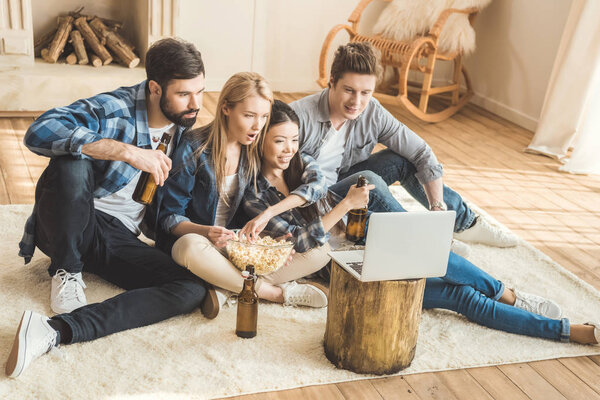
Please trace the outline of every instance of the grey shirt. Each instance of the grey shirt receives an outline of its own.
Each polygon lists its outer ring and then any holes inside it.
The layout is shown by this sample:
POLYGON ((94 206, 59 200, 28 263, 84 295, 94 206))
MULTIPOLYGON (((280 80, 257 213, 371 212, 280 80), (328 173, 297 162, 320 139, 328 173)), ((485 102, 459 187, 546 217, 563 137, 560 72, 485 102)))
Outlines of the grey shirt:
MULTIPOLYGON (((383 144, 415 165, 417 179, 423 184, 443 176, 443 168, 426 142, 414 132, 400 122, 379 103, 375 98, 371 98, 366 108, 356 119, 346 121, 348 132, 345 147, 345 155, 337 173, 344 173, 352 166, 369 158, 373 149, 378 142, 383 144)), ((290 105, 298 115, 300 120, 300 126, 299 139, 301 152, 307 154, 316 159, 319 157, 320 149, 325 141, 331 126, 328 100, 329 88, 320 92, 293 102, 290 105)))

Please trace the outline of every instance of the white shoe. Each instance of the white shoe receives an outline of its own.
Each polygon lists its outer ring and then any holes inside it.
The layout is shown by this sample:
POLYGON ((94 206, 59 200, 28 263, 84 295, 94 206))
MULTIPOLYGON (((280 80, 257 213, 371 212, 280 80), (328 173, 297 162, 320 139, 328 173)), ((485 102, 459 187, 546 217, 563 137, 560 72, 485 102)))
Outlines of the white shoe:
POLYGON ((596 342, 596 344, 600 344, 600 323, 596 322, 587 322, 583 325, 590 325, 594 327, 594 335, 596 342))
POLYGON ((562 312, 560 306, 551 300, 535 295, 522 292, 517 290, 513 290, 515 294, 516 298, 514 306, 521 309, 546 317, 552 319, 558 319, 562 316, 562 312))
POLYGON ((458 240, 454 239, 453 238, 451 245, 451 251, 460 256, 466 259, 470 256, 471 252, 471 250, 470 246, 458 240))
POLYGON ((517 239, 514 235, 491 225, 481 217, 477 217, 475 224, 469 228, 459 233, 454 233, 454 238, 464 242, 480 243, 483 244, 496 247, 513 247, 517 245, 517 239))
POLYGON ((14 378, 18 377, 29 365, 32 361, 51 350, 56 344, 57 332, 46 322, 49 320, 46 316, 30 311, 25 311, 23 315, 16 333, 12 348, 7 361, 5 371, 7 376, 14 378))
POLYGON ((293 281, 279 285, 283 291, 284 301, 284 305, 293 306, 304 306, 318 308, 326 307, 328 303, 327 298, 324 292, 315 286, 310 284, 299 284, 294 281, 293 281))
POLYGON ((68 313, 87 304, 86 297, 83 290, 86 286, 83 281, 81 273, 72 274, 63 269, 59 269, 52 279, 51 290, 51 308, 56 314, 68 313))

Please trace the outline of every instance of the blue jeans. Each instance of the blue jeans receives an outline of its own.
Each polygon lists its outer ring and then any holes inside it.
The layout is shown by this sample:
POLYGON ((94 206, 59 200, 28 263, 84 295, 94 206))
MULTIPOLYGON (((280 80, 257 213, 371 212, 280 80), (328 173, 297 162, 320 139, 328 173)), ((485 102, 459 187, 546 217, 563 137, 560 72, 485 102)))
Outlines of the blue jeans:
POLYGON ((91 272, 127 291, 100 303, 86 305, 69 313, 52 317, 68 324, 72 332, 72 343, 87 341, 125 330, 155 323, 174 316, 191 312, 199 306, 206 293, 203 281, 188 270, 176 264, 169 255, 142 242, 116 218, 108 214, 95 210, 93 201, 94 173, 90 160, 77 160, 67 157, 58 157, 52 159, 37 183, 36 192, 36 246, 51 258, 49 272, 51 276, 60 268, 72 273, 91 272))
MULTIPOLYGON (((372 155, 365 161, 355 164, 347 171, 339 175, 337 184, 331 185, 330 189, 344 198, 351 184, 355 184, 359 173, 365 176, 365 172, 370 171, 382 178, 376 181, 370 176, 366 176, 370 183, 375 184, 376 188, 375 195, 380 198, 373 205, 369 204, 369 210, 378 212, 391 211, 405 211, 389 191, 388 186, 399 181, 409 194, 428 209, 428 202, 424 188, 415 176, 416 167, 406 159, 390 150, 383 150, 372 155), (379 208, 381 201, 385 201, 386 205, 379 208)), ((444 185, 443 190, 443 198, 449 209, 456 211, 455 232, 460 232, 470 227, 473 223, 476 217, 475 213, 469 208, 458 193, 444 185)))
POLYGON ((451 252, 446 275, 441 278, 427 278, 423 302, 423 309, 438 308, 451 310, 463 315, 470 320, 487 327, 513 333, 568 342, 570 333, 569 319, 554 320, 496 301, 503 295, 505 288, 503 284, 465 259, 451 252))

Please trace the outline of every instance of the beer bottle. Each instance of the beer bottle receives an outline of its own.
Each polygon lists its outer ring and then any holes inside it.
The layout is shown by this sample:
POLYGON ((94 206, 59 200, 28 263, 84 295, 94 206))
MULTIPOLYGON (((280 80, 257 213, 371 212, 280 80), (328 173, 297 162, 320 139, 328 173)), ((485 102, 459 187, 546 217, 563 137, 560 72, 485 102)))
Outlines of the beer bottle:
POLYGON ((255 290, 255 283, 254 266, 248 264, 246 271, 241 272, 244 279, 244 283, 243 288, 238 297, 237 308, 236 335, 243 338, 251 338, 256 336, 257 332, 258 297, 258 296, 255 290))
MULTIPOLYGON (((132 196, 133 200, 139 203, 146 205, 152 204, 154 197, 156 191, 157 185, 154 179, 150 173, 146 172, 142 172, 134 192, 132 196)), ((164 133, 157 148, 159 150, 166 154, 168 145, 171 139, 171 137, 168 133, 164 133)))
MULTIPOLYGON (((354 209, 349 211, 347 220, 346 233, 346 237, 348 241, 356 242, 364 238, 365 232, 365 227, 367 216, 367 207, 362 208, 354 209)), ((362 176, 359 176, 356 187, 362 187, 367 185, 368 183, 366 178, 362 176)))

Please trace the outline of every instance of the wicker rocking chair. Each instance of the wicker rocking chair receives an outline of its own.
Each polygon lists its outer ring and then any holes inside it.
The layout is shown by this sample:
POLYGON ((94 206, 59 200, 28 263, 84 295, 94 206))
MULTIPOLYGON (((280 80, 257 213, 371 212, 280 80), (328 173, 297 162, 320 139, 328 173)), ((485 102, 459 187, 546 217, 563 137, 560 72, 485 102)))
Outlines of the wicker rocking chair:
POLYGON ((358 34, 358 26, 363 12, 372 0, 361 0, 348 19, 351 25, 337 25, 330 30, 323 44, 319 61, 319 78, 316 82, 322 87, 326 87, 328 83, 327 59, 332 41, 340 30, 345 30, 350 35, 350 42, 371 42, 381 53, 381 62, 384 67, 391 67, 394 72, 394 80, 397 79, 398 85, 397 95, 386 94, 388 88, 380 87, 376 88, 376 97, 382 101, 394 104, 401 104, 416 117, 427 122, 439 122, 451 116, 460 110, 469 101, 473 94, 471 83, 462 61, 463 56, 462 51, 447 53, 438 52, 438 38, 447 19, 453 13, 459 13, 468 14, 471 25, 478 11, 478 8, 456 9, 447 9, 443 11, 427 35, 418 37, 411 41, 400 41, 385 38, 381 36, 367 36, 358 34), (436 60, 453 61, 454 67, 451 84, 445 86, 433 87, 432 82, 436 60), (433 111, 428 110, 431 96, 446 97, 445 101, 439 101, 443 108, 433 111), (423 76, 422 83, 408 82, 410 70, 420 72, 423 76), (408 97, 409 92, 413 92, 420 96, 414 104, 408 97), (466 86, 466 92, 461 93, 460 86, 461 72, 466 86))

